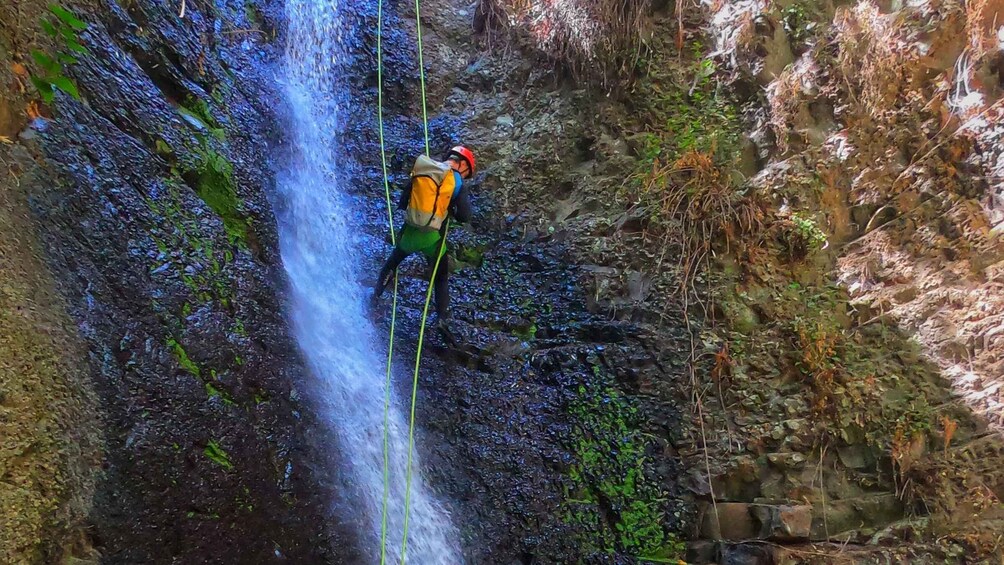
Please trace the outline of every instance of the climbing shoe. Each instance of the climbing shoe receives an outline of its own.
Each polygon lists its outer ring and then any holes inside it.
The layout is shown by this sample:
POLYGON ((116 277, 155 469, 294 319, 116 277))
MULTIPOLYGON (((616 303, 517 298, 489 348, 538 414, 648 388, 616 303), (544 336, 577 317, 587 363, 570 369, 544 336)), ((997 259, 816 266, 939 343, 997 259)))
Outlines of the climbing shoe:
POLYGON ((372 292, 369 301, 369 305, 371 309, 376 309, 383 294, 386 288, 387 280, 377 280, 372 288, 372 292))
POLYGON ((459 341, 449 328, 448 320, 443 319, 439 319, 436 324, 436 328, 443 338, 446 343, 451 346, 458 346, 459 341))

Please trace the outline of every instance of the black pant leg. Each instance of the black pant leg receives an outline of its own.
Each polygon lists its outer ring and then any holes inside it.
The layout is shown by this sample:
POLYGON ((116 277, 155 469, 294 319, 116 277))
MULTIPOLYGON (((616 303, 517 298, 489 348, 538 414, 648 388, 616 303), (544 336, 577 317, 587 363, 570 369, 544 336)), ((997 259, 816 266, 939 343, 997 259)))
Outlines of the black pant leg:
POLYGON ((449 319, 449 289, 448 285, 449 271, 448 258, 444 256, 437 271, 434 283, 434 288, 437 312, 439 319, 444 320, 449 319))
MULTIPOLYGON (((444 320, 449 318, 449 290, 448 286, 449 270, 449 262, 448 255, 444 252, 441 259, 433 281, 437 315, 439 319, 444 320)), ((428 265, 430 276, 435 268, 436 259, 432 257, 427 257, 428 265)))
POLYGON ((392 272, 396 270, 400 264, 409 254, 396 247, 386 261, 381 270, 377 281, 377 285, 374 291, 374 297, 378 297, 382 294, 389 282, 392 272))

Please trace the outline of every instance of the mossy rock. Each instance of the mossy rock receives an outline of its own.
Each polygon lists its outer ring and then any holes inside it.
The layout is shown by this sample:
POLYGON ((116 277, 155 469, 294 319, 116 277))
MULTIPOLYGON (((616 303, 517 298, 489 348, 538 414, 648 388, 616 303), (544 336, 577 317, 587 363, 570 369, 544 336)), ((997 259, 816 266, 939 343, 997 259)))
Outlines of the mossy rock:
POLYGON ((226 135, 225 131, 220 123, 213 116, 207 102, 203 100, 195 98, 191 98, 186 101, 186 104, 177 108, 184 118, 196 129, 202 133, 208 133, 221 141, 225 139, 226 135))
POLYGON ((745 334, 750 334, 756 330, 760 323, 759 319, 755 312, 738 297, 729 297, 721 302, 720 306, 727 321, 732 330, 745 334))
POLYGON ((194 172, 196 192, 200 197, 222 220, 229 238, 236 243, 247 244, 249 225, 247 220, 240 211, 240 202, 237 196, 233 167, 229 160, 219 153, 211 149, 206 149, 202 156, 202 161, 194 172))

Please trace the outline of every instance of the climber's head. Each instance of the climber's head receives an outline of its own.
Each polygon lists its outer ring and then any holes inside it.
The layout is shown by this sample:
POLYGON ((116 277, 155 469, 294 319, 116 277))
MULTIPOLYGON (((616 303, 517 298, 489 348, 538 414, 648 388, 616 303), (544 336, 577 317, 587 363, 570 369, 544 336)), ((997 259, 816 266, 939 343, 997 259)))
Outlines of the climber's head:
POLYGON ((473 152, 463 146, 455 146, 448 152, 447 159, 453 168, 461 174, 462 178, 467 179, 471 178, 475 172, 476 160, 473 152))

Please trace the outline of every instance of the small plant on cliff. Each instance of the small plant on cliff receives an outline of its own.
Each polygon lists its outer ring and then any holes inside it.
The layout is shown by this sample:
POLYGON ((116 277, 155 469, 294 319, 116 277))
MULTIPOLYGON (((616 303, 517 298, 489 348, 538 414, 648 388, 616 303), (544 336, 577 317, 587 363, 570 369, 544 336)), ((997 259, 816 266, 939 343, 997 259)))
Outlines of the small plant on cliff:
POLYGON ((78 60, 72 53, 87 55, 88 51, 79 41, 78 33, 87 29, 87 25, 68 10, 52 3, 48 8, 54 17, 43 18, 40 23, 44 32, 52 38, 61 40, 65 49, 50 55, 40 50, 36 49, 31 52, 32 57, 43 72, 39 75, 31 75, 31 81, 46 104, 51 104, 55 97, 55 91, 60 90, 77 99, 81 98, 74 82, 65 75, 65 66, 75 64, 78 60))
POLYGON ((919 399, 910 403, 896 419, 895 429, 890 440, 889 448, 896 472, 897 490, 906 488, 909 472, 927 453, 927 436, 931 428, 933 411, 924 399, 919 399))
POLYGON ((643 205, 647 205, 654 223, 665 230, 666 244, 673 240, 682 246, 680 261, 684 287, 688 288, 717 239, 724 237, 726 246, 735 236, 737 231, 747 231, 757 228, 761 221, 755 204, 733 185, 725 171, 715 163, 713 151, 703 152, 691 149, 671 163, 660 166, 657 161, 650 172, 643 179, 640 193, 643 205))
POLYGON ((235 467, 230 460, 227 453, 221 448, 217 442, 210 440, 204 450, 204 454, 212 461, 227 470, 231 470, 235 467))
POLYGON ((797 213, 792 216, 796 231, 811 249, 820 249, 826 242, 826 237, 825 235, 812 218, 797 213))
POLYGON ((834 384, 841 369, 836 354, 843 337, 838 327, 827 318, 821 316, 815 319, 796 318, 793 325, 798 341, 798 348, 802 356, 796 363, 809 379, 815 395, 814 411, 818 414, 830 414, 834 407, 834 384))
POLYGON ((640 207, 647 211, 654 231, 663 237, 662 245, 680 244, 681 290, 690 288, 713 246, 723 242, 727 246, 740 233, 759 227, 760 213, 754 201, 741 190, 734 175, 740 154, 741 132, 737 107, 720 86, 714 61, 704 56, 704 46, 698 41, 691 42, 681 53, 664 38, 656 41, 654 49, 658 57, 636 89, 637 110, 647 124, 636 150, 640 157, 639 168, 626 184, 640 207))
POLYGON ((820 229, 813 218, 800 212, 796 212, 778 223, 781 230, 781 238, 787 248, 792 260, 802 260, 811 253, 821 250, 825 247, 827 240, 826 234, 820 229))
POLYGON ((803 49, 805 45, 815 34, 817 30, 817 26, 812 20, 812 13, 813 7, 812 3, 804 1, 798 1, 782 10, 782 21, 783 25, 793 49, 796 53, 800 53, 803 49))

